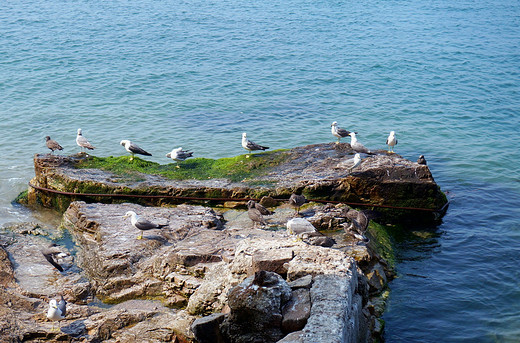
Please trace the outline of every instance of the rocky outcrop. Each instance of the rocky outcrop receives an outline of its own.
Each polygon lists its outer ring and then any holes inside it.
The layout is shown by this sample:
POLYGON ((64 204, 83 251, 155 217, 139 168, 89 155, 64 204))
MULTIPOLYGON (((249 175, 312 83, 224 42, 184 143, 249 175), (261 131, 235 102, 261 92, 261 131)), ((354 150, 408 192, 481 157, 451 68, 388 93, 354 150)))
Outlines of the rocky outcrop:
MULTIPOLYGON (((186 200, 171 197, 240 199, 267 196, 278 199, 288 199, 293 192, 302 193, 309 199, 378 205, 380 211, 388 221, 418 220, 423 221, 431 221, 439 218, 433 212, 389 209, 385 207, 407 207, 440 210, 448 201, 435 182, 427 166, 418 164, 405 159, 396 154, 388 154, 384 152, 363 156, 363 163, 354 171, 350 173, 350 167, 354 153, 348 143, 338 144, 330 143, 305 146, 270 154, 283 154, 283 162, 278 165, 265 168, 239 182, 233 182, 227 179, 183 180, 171 180, 157 175, 139 174, 139 181, 128 180, 114 173, 97 169, 79 169, 74 166, 85 157, 68 157, 48 155, 36 155, 34 159, 35 177, 31 182, 33 185, 63 192, 119 195, 120 197, 80 196, 51 193, 29 188, 28 197, 28 204, 39 204, 64 211, 73 200, 108 202, 121 202, 120 196, 136 195, 157 196, 161 197, 129 197, 122 199, 149 205, 175 204, 186 200)), ((261 153, 252 158, 257 163, 263 158, 261 153)))
POLYGON ((29 226, 11 229, 10 235, 0 233, 0 268, 0 284, 6 292, 0 292, 0 314, 7 314, 0 320, 6 334, 0 337, 6 340, 44 341, 121 342, 136 339, 153 342, 191 341, 228 343, 261 336, 263 342, 287 341, 312 342, 332 337, 336 342, 363 342, 369 340, 371 327, 376 323, 374 307, 369 301, 369 290, 373 290, 353 256, 374 272, 369 281, 377 285, 384 283, 376 258, 367 245, 347 234, 352 221, 342 215, 345 205, 307 205, 301 219, 336 232, 330 248, 311 244, 302 235, 314 234, 329 238, 316 231, 289 234, 285 227, 295 214, 292 208, 281 206, 267 220, 267 227, 255 230, 245 211, 230 210, 220 213, 213 209, 201 206, 146 207, 131 203, 115 204, 88 203, 79 201, 71 204, 65 213, 59 230, 29 226), (62 294, 69 303, 67 318, 57 323, 49 322, 45 316, 49 300, 62 294), (130 210, 166 228, 144 231, 143 239, 136 239, 140 233, 123 215, 130 210), (69 254, 58 261, 64 269, 61 273, 45 260, 41 252, 52 241, 59 242, 59 248, 69 254), (260 334, 248 334, 252 324, 251 317, 260 334), (64 232, 69 232, 75 244, 66 241, 64 232), (97 298, 106 304, 100 307, 97 298))

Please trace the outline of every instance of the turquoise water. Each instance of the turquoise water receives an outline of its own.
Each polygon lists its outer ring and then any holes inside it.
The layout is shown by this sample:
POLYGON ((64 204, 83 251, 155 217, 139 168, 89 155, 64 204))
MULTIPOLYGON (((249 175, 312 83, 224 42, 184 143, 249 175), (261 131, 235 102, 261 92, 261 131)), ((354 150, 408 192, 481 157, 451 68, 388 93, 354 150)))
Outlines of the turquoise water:
POLYGON ((46 152, 43 138, 48 134, 63 145, 67 154, 79 151, 74 141, 77 128, 96 146, 95 155, 104 156, 125 154, 118 141, 129 138, 154 155, 151 160, 167 164, 166 153, 176 146, 192 149, 197 157, 223 157, 245 153, 240 146, 241 133, 245 131, 250 139, 275 149, 331 141, 330 123, 337 120, 340 126, 357 131, 360 141, 372 149, 383 148, 389 130, 396 130, 399 141, 395 151, 412 160, 424 153, 435 178, 452 201, 443 223, 428 236, 411 234, 398 238, 399 252, 398 278, 392 282, 388 309, 385 314, 387 342, 512 342, 520 340, 520 273, 518 268, 520 245, 520 185, 518 137, 520 110, 520 5, 519 1, 360 1, 356 2, 287 0, 257 3, 236 1, 39 1, 3 1, 0 16, 0 223, 49 218, 10 204, 32 176, 32 154, 46 152))

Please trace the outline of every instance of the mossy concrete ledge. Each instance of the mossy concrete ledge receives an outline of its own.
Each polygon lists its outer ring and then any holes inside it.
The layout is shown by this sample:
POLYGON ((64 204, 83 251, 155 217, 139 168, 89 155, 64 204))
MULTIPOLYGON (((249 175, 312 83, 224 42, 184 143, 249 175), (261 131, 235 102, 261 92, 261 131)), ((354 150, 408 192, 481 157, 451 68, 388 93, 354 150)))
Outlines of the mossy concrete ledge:
POLYGON ((146 205, 160 205, 183 202, 178 197, 215 198, 241 199, 268 196, 278 199, 288 199, 293 192, 302 193, 309 199, 369 204, 382 213, 386 221, 392 222, 415 221, 435 221, 446 207, 447 199, 436 183, 428 167, 405 159, 397 154, 389 154, 382 150, 370 155, 362 155, 363 160, 360 166, 351 171, 354 153, 348 143, 324 143, 252 155, 245 155, 215 160, 200 158, 191 159, 177 164, 173 163, 163 165, 136 158, 131 162, 128 157, 110 157, 102 158, 82 155, 68 156, 55 156, 48 154, 37 154, 34 158, 35 175, 31 185, 64 192, 96 194, 127 194, 164 196, 164 198, 128 198, 62 195, 29 187, 27 201, 29 205, 38 204, 64 212, 72 200, 82 200, 90 202, 118 203, 131 201, 146 205), (398 210, 404 207, 424 210, 398 210))

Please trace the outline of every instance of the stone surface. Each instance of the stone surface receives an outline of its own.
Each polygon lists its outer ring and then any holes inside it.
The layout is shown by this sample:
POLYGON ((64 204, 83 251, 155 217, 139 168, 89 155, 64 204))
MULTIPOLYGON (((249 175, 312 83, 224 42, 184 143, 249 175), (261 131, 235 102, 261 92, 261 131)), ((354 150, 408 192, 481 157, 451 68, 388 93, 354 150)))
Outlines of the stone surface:
POLYGON ((304 343, 303 336, 304 335, 303 331, 295 331, 297 332, 293 332, 287 335, 282 339, 277 342, 278 343, 304 343))
MULTIPOLYGON (((0 334, 0 341, 20 336, 26 341, 37 341, 132 342, 138 337, 142 342, 192 342, 195 338, 191 328, 197 317, 225 311, 236 318, 246 311, 228 298, 233 293, 256 294, 261 301, 274 283, 267 277, 257 278, 257 284, 236 288, 240 283, 257 272, 269 269, 280 272, 284 291, 279 291, 280 300, 249 306, 258 328, 268 326, 260 340, 275 342, 283 338, 281 309, 292 293, 311 292, 311 313, 299 339, 311 342, 306 338, 335 334, 342 335, 345 330, 351 332, 347 338, 364 340, 367 325, 375 323, 372 317, 367 319, 360 312, 368 293, 348 248, 340 250, 311 245, 286 233, 283 226, 294 214, 294 209, 279 207, 271 218, 270 230, 251 229, 244 211, 228 210, 223 216, 210 209, 199 206, 181 206, 156 208, 130 204, 90 204, 75 201, 65 213, 61 232, 70 231, 77 245, 66 244, 75 257, 66 263, 65 273, 58 273, 37 251, 50 241, 46 232, 30 229, 16 230, 13 239, 0 235, 0 246, 6 246, 0 254, 0 323, 9 336, 0 334), (48 299, 62 293, 70 304, 70 313, 59 323, 60 331, 52 332, 52 323, 45 318, 48 299), (167 228, 145 232, 142 240, 135 239, 139 234, 122 215, 130 209, 155 222, 169 224, 167 228), (93 295, 118 305, 85 305, 93 295), (315 282, 317 277, 328 276, 332 281, 315 282), (174 310, 164 306, 186 306, 186 310, 174 310), (38 269, 34 276, 23 269, 38 269), (340 291, 323 289, 327 284, 340 291), (327 326, 319 327, 320 320, 326 320, 327 326), (38 287, 33 287, 30 281, 33 276, 38 287), (23 276, 18 283, 15 275, 23 276), (282 280, 286 277, 291 287, 282 280), (344 318, 334 320, 327 316, 344 318)), ((315 215, 329 211, 335 215, 339 207, 308 204, 304 214, 315 215)), ((227 333, 254 341, 253 335, 241 334, 249 324, 227 325, 227 333)), ((286 330, 298 329, 303 321, 300 315, 294 322, 286 330)), ((345 235, 338 227, 339 234, 345 235)))
POLYGON ((192 324, 191 329, 198 343, 223 343, 224 341, 222 336, 220 332, 220 325, 227 315, 220 313, 216 313, 211 315, 204 317, 196 319, 192 324))
POLYGON ((291 298, 284 307, 282 313, 283 317, 282 322, 282 329, 284 333, 288 333, 301 330, 303 329, 310 315, 311 306, 310 291, 305 288, 300 288, 293 290, 291 298))
POLYGON ((312 283, 312 277, 311 275, 307 275, 292 281, 290 283, 289 281, 289 286, 294 290, 300 288, 305 288, 309 289, 311 287, 312 283))
MULTIPOLYGON (((284 163, 265 171, 259 176, 235 183, 225 179, 195 180, 170 180, 154 175, 140 175, 141 181, 128 181, 106 171, 90 169, 77 169, 73 167, 80 157, 69 157, 46 155, 34 155, 35 177, 31 182, 36 186, 44 187, 66 192, 161 195, 165 198, 124 198, 130 201, 154 205, 176 202, 171 196, 222 198, 257 198, 261 196, 269 196, 276 199, 288 199, 292 193, 304 194, 309 199, 330 200, 351 203, 368 203, 378 205, 440 209, 447 203, 447 199, 436 184, 427 166, 407 160, 396 154, 388 154, 382 151, 364 158, 364 162, 353 174, 341 163, 352 158, 353 152, 349 144, 345 143, 340 144, 328 143, 294 148, 287 151, 277 153, 285 155, 284 163)), ((29 204, 41 204, 64 211, 70 202, 80 198, 41 192, 29 187, 28 198, 29 204)), ((433 213, 416 211, 383 211, 388 220, 399 221, 406 219, 412 220, 431 221, 435 220, 433 213)), ((91 196, 88 201, 121 201, 108 198, 91 196)))

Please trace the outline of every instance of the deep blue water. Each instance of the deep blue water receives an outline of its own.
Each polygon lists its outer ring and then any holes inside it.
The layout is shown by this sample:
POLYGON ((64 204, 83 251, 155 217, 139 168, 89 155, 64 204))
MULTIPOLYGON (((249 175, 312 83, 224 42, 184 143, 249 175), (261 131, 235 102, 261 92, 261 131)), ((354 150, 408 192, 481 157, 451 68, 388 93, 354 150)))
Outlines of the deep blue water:
POLYGON ((235 1, 42 1, 4 1, 0 8, 0 223, 49 218, 10 204, 32 175, 32 154, 46 152, 43 137, 48 135, 62 143, 67 154, 78 151, 74 141, 77 127, 96 146, 95 155, 123 155, 120 139, 131 139, 153 154, 152 161, 169 163, 164 155, 177 145, 192 149, 198 157, 223 157, 245 153, 240 146, 241 132, 248 132, 248 138, 275 149, 331 141, 330 123, 337 120, 340 126, 357 131, 359 138, 369 148, 383 148, 389 130, 396 130, 399 141, 395 151, 413 160, 424 153, 436 180, 452 201, 443 223, 429 235, 413 232, 399 239, 398 278, 392 282, 388 309, 385 314, 387 342, 514 342, 520 340, 520 291, 517 253, 520 249, 520 185, 518 137, 520 109, 520 1, 360 1, 356 2, 279 0, 259 3, 235 1))

